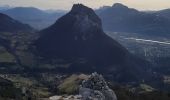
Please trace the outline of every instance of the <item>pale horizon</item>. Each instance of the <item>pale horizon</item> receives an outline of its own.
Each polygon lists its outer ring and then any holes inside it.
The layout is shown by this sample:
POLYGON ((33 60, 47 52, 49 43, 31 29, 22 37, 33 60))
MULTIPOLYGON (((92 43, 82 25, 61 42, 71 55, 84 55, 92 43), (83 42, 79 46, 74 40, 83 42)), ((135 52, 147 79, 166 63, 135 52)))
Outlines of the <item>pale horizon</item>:
POLYGON ((166 9, 170 8, 170 0, 169 1, 165 0, 133 0, 47 0, 28 0, 30 1, 24 0, 0 0, 0 6, 8 5, 12 7, 34 7, 45 10, 47 9, 64 10, 70 10, 73 4, 81 3, 85 5, 94 9, 101 8, 99 7, 106 6, 111 6, 115 3, 121 3, 129 7, 130 8, 134 8, 140 10, 159 10, 166 9))

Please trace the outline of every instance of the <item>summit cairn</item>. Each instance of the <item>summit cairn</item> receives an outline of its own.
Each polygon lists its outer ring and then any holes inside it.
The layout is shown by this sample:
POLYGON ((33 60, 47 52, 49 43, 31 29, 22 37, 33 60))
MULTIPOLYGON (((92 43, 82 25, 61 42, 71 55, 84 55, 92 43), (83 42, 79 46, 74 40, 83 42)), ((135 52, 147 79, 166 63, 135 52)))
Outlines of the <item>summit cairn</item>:
POLYGON ((92 73, 88 79, 83 81, 81 87, 80 85, 80 89, 79 92, 82 97, 82 100, 117 100, 117 98, 113 90, 110 89, 107 84, 105 80, 102 75, 99 75, 99 74, 95 72, 96 73, 92 73))

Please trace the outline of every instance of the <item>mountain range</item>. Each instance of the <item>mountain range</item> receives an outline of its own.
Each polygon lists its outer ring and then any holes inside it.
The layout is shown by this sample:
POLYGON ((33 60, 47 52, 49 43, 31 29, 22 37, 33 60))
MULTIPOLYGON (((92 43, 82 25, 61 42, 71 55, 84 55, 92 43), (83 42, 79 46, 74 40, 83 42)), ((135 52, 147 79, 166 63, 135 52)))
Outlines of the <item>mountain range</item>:
MULTIPOLYGON (((100 18, 101 18, 103 25, 104 31, 121 32, 136 33, 159 36, 165 36, 169 35, 170 31, 169 27, 170 23, 170 16, 169 18, 170 13, 170 9, 166 9, 158 11, 141 11, 131 8, 119 3, 116 3, 112 6, 105 6, 100 8, 96 10, 95 11, 100 18)), ((66 13, 66 11, 56 10, 42 10, 32 7, 17 7, 13 8, 9 8, 0 12, 1 12, 8 15, 13 18, 21 22, 28 24, 34 28, 38 30, 40 30, 48 27, 54 23, 55 23, 55 21, 66 13)))
POLYGON ((11 8, 9 5, 3 5, 5 6, 0 6, 0 12, 3 11, 7 10, 11 8))
POLYGON ((154 12, 154 14, 158 15, 156 16, 161 16, 166 18, 169 19, 170 19, 170 9, 165 9, 163 10, 162 10, 154 12))
POLYGON ((34 28, 38 30, 45 28, 53 24, 56 20, 57 19, 62 16, 65 12, 63 11, 54 11, 56 12, 48 11, 40 10, 40 9, 32 7, 16 7, 14 8, 13 8, 1 11, 3 13, 21 22, 28 24, 34 28))
POLYGON ((169 29, 170 24, 170 20, 169 14, 170 10, 169 9, 160 11, 151 12, 139 11, 135 9, 131 8, 119 3, 117 3, 110 7, 105 7, 100 9, 96 11, 100 18, 101 18, 103 23, 103 27, 105 31, 120 32, 137 33, 145 34, 150 35, 161 36, 165 36, 168 34, 170 34, 170 27, 169 29))

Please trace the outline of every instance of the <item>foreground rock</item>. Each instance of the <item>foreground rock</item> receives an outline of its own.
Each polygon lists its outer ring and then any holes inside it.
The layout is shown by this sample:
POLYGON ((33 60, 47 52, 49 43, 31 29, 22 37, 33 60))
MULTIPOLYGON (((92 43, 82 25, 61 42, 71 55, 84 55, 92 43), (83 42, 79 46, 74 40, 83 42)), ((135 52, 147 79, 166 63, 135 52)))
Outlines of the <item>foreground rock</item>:
POLYGON ((80 95, 71 95, 69 96, 53 96, 48 99, 52 100, 82 100, 82 96, 80 95))
POLYGON ((80 95, 82 95, 82 100, 117 100, 117 98, 115 94, 107 85, 107 84, 104 79, 103 76, 96 73, 93 73, 89 78, 89 79, 83 81, 81 86, 80 89, 80 95))
MULTIPOLYGON (((79 87, 79 94, 77 95, 69 95, 57 96, 53 96, 48 99, 52 100, 117 100, 117 98, 114 92, 114 91, 111 90, 108 86, 105 80, 102 75, 100 75, 96 73, 92 73, 92 74, 87 77, 89 78, 84 79, 79 87)), ((75 81, 77 81, 76 79, 75 81)))

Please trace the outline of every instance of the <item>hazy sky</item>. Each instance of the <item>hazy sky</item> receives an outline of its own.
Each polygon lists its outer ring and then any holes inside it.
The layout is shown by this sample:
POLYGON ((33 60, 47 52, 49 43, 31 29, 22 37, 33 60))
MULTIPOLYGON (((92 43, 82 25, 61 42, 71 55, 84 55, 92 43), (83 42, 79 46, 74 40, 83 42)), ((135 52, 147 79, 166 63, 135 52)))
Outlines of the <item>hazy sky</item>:
POLYGON ((4 5, 17 6, 28 6, 37 7, 43 9, 63 9, 67 10, 71 8, 72 4, 77 3, 82 3, 90 7, 94 8, 98 8, 104 5, 110 5, 108 6, 114 5, 112 4, 119 2, 117 3, 122 3, 132 8, 136 8, 142 10, 155 10, 159 9, 170 8, 170 0, 0 0, 0 5, 4 5))

